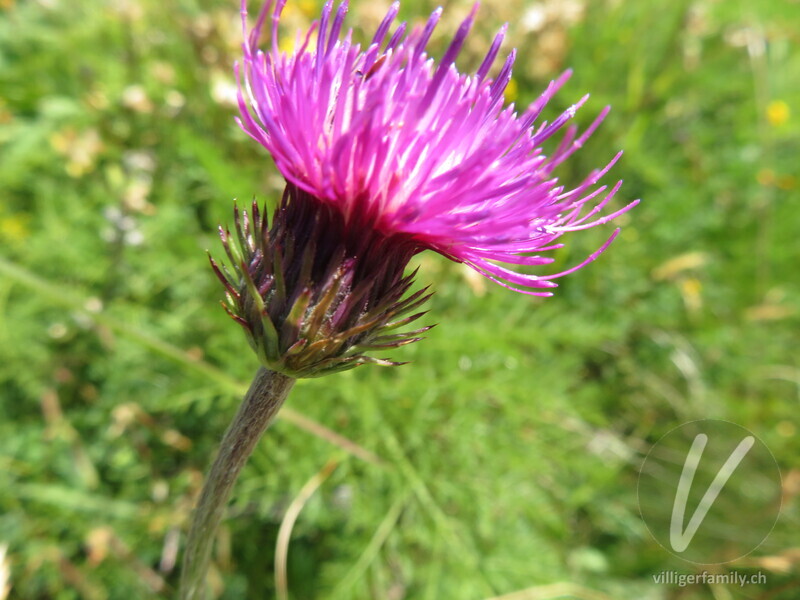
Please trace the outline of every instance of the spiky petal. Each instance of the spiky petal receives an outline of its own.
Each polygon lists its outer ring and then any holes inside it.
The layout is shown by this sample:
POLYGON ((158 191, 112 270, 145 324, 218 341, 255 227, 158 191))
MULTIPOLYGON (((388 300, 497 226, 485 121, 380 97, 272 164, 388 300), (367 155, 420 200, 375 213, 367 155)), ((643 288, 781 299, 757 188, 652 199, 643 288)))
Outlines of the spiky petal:
POLYGON ((521 114, 504 103, 503 93, 510 80, 515 51, 507 57, 494 80, 487 77, 498 55, 505 31, 501 29, 475 74, 461 74, 454 64, 475 18, 477 5, 462 24, 438 65, 424 51, 442 13, 436 9, 425 26, 408 32, 403 22, 389 35, 400 5, 393 4, 366 49, 351 41, 351 33, 341 34, 348 4, 343 1, 334 12, 332 0, 325 4, 321 17, 305 35, 298 35, 298 47, 291 55, 278 50, 278 27, 285 0, 267 0, 253 29, 248 29, 246 3, 242 2, 242 16, 246 37, 243 62, 237 67, 242 128, 271 153, 280 172, 290 182, 341 214, 346 224, 357 220, 369 229, 390 237, 397 235, 463 263, 507 287, 532 294, 547 296, 556 279, 594 260, 619 232, 615 231, 604 245, 578 266, 553 275, 522 274, 514 268, 546 265, 554 260, 539 253, 561 247, 557 240, 564 234, 606 223, 637 203, 603 216, 597 216, 619 189, 620 181, 608 189, 597 184, 620 156, 615 156, 605 167, 591 172, 579 186, 569 191, 558 182, 553 170, 581 147, 607 114, 606 108, 581 135, 574 126, 565 127, 588 97, 583 98, 550 123, 538 121, 540 113, 569 76, 569 71, 557 79, 521 114), (566 127, 562 140, 552 154, 546 155, 540 144, 566 127), (257 48, 266 22, 270 21, 271 47, 266 53, 257 48))

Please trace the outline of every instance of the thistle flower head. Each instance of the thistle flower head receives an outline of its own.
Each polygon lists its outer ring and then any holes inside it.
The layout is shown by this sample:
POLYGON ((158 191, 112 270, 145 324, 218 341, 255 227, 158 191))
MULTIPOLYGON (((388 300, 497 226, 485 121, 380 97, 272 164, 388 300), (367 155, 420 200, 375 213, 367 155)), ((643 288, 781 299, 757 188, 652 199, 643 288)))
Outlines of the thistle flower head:
POLYGON ((370 349, 392 347, 415 341, 427 327, 399 334, 394 330, 424 314, 415 311, 428 298, 424 290, 409 294, 413 276, 403 274, 412 255, 429 248, 471 268, 508 288, 535 295, 549 295, 556 279, 594 260, 617 234, 579 265, 557 274, 535 275, 519 271, 553 261, 540 253, 558 248, 560 235, 605 223, 636 204, 599 217, 621 184, 608 188, 597 184, 619 157, 589 174, 574 190, 560 185, 553 170, 584 144, 608 112, 606 108, 582 134, 568 124, 586 96, 550 123, 538 121, 546 104, 567 79, 569 72, 552 82, 538 99, 523 112, 504 104, 504 91, 510 80, 514 51, 503 63, 496 76, 490 77, 506 30, 501 28, 476 72, 462 75, 454 64, 475 17, 477 5, 463 23, 438 64, 424 51, 442 13, 438 8, 423 27, 393 26, 400 6, 393 3, 370 43, 363 48, 352 41, 352 32, 342 33, 347 7, 344 0, 335 11, 331 0, 307 32, 299 32, 294 53, 281 52, 278 40, 280 19, 286 0, 267 0, 253 28, 248 30, 246 4, 243 0, 244 60, 237 68, 241 127, 270 152, 288 185, 270 226, 254 203, 251 213, 236 213, 236 236, 220 230, 231 268, 211 263, 227 290, 227 310, 242 326, 264 366, 294 376, 317 376, 370 362, 396 364, 367 356, 370 349), (541 144, 560 130, 563 138, 551 154, 545 153, 541 144), (271 44, 265 52, 257 47, 269 19, 271 44))
POLYGON ((506 28, 500 30, 475 73, 463 74, 454 63, 473 23, 477 5, 462 24, 438 64, 426 54, 426 47, 443 11, 436 9, 423 27, 410 29, 403 22, 393 27, 400 5, 393 3, 369 44, 362 46, 352 41, 352 32, 342 33, 348 5, 345 0, 334 10, 332 0, 327 0, 320 19, 299 35, 292 54, 279 50, 279 23, 286 0, 268 0, 252 29, 248 28, 246 4, 243 0, 244 58, 237 68, 241 127, 271 153, 279 170, 288 182, 340 216, 343 229, 394 239, 398 236, 417 250, 431 249, 468 266, 506 287, 534 295, 549 295, 555 279, 572 272, 598 257, 619 231, 579 265, 557 274, 534 275, 517 271, 515 267, 540 266, 554 261, 539 253, 561 247, 557 241, 563 234, 605 223, 632 207, 636 202, 604 216, 598 216, 620 187, 620 181, 608 189, 597 184, 619 157, 589 174, 575 189, 565 189, 553 171, 583 145, 608 112, 606 108, 582 134, 568 123, 588 97, 584 97, 550 123, 538 120, 546 104, 566 81, 569 71, 550 84, 540 97, 523 111, 504 105, 504 91, 510 80, 515 51, 507 57, 494 78, 489 75, 498 56, 506 28), (552 153, 546 154, 540 144, 560 131, 563 138, 552 153), (268 19, 271 39, 265 52, 258 47, 268 19))

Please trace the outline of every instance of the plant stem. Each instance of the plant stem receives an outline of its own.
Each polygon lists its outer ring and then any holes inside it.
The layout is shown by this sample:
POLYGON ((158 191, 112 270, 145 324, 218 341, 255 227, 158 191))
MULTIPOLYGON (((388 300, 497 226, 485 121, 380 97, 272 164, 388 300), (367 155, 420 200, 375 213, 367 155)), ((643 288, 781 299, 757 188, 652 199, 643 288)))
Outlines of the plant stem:
POLYGON ((214 538, 236 479, 263 433, 274 419, 296 380, 285 375, 261 367, 257 373, 237 413, 222 440, 218 455, 208 475, 193 515, 192 522, 183 560, 179 596, 179 600, 204 600, 206 588, 205 581, 214 538))

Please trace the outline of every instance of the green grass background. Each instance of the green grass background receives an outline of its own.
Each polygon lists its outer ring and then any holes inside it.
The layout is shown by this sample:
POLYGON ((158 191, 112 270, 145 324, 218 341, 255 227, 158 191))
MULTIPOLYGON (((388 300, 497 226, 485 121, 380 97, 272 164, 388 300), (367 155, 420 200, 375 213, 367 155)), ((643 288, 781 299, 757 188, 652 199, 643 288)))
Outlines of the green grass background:
MULTIPOLYGON (((626 180, 616 205, 637 197, 644 202, 620 220, 624 233, 596 263, 566 278, 553 299, 532 299, 480 281, 436 255, 421 256, 419 283, 436 289, 426 321, 440 323, 424 341, 388 354, 413 364, 391 370, 372 367, 298 384, 281 419, 261 442, 239 481, 209 574, 216 598, 273 598, 273 563, 279 525, 307 482, 320 483, 296 519, 288 549, 289 592, 292 599, 733 599, 789 600, 800 597, 800 521, 798 276, 800 85, 800 3, 786 0, 702 0, 529 2, 488 0, 458 65, 474 69, 500 23, 510 21, 510 42, 520 50, 512 94, 520 104, 534 100, 549 79, 570 65, 576 73, 548 110, 549 119, 588 90, 593 95, 577 119, 585 126, 606 103, 614 109, 600 130, 559 175, 570 184, 623 148, 626 154, 611 176, 626 180), (783 472, 784 508, 773 534, 753 555, 722 570, 765 571, 766 586, 655 586, 651 575, 666 568, 692 573, 699 568, 673 558, 652 540, 638 514, 635 485, 642 458, 654 441, 679 423, 706 417, 728 419, 751 428, 770 446, 783 472), (309 418, 345 439, 308 424, 309 418)), ((0 535, 11 598, 38 600, 172 598, 177 581, 176 550, 185 538, 189 511, 213 452, 257 364, 241 333, 217 304, 223 292, 207 265, 205 249, 221 254, 214 227, 230 221, 232 198, 274 200, 281 182, 267 154, 237 129, 228 97, 239 40, 238 0, 2 1, 0 7, 0 535)), ((569 267, 598 247, 609 227, 570 235, 553 268, 569 267)), ((439 56, 470 4, 449 2, 432 53, 439 56)), ((354 0, 349 23, 370 32, 384 8, 354 0)), ((304 26, 317 9, 314 2, 289 0, 288 29, 304 26)), ((434 5, 408 0, 401 15, 417 21, 434 5)))

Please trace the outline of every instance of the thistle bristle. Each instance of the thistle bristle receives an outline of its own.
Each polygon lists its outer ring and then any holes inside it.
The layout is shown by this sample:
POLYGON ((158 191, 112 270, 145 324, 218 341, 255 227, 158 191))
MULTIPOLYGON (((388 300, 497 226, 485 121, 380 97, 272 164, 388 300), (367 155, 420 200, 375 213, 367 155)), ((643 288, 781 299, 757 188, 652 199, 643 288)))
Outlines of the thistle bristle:
POLYGON ((228 294, 238 300, 240 298, 240 294, 226 274, 224 274, 216 262, 208 252, 207 255, 212 269, 225 288, 228 294))

